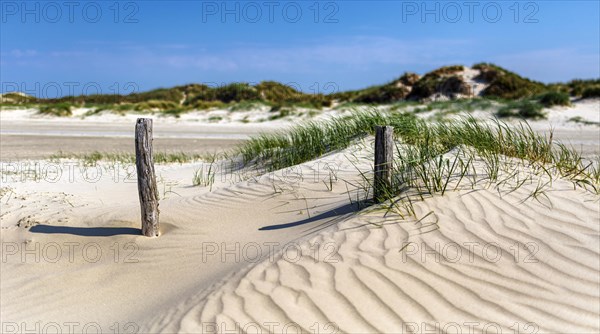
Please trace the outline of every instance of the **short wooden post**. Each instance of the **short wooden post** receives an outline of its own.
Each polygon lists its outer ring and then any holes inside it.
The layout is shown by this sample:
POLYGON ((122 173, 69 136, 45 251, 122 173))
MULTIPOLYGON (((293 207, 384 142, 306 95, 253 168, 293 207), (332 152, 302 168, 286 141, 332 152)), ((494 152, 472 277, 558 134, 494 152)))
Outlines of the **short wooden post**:
POLYGON ((375 145, 374 179, 374 202, 379 203, 385 200, 385 196, 391 187, 392 179, 393 153, 393 126, 376 126, 375 145))
POLYGON ((159 212, 158 207, 159 203, 153 159, 152 146, 153 137, 152 132, 152 119, 140 118, 136 121, 135 136, 136 166, 137 172, 139 198, 141 207, 142 234, 149 237, 155 237, 159 236, 159 212))

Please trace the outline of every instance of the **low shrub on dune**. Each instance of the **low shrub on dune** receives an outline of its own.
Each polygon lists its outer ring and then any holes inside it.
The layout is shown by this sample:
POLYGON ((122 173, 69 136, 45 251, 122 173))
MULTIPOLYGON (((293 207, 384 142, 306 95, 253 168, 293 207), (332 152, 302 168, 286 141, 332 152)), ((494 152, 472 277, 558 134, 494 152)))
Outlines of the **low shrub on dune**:
POLYGON ((546 114, 543 110, 543 105, 536 101, 528 100, 519 100, 521 101, 511 102, 505 106, 499 109, 495 116, 502 118, 513 117, 527 119, 531 119, 535 120, 542 119, 546 118, 546 114))
POLYGON ((35 97, 31 96, 21 93, 12 92, 10 93, 0 94, 0 103, 5 104, 26 104, 35 102, 37 100, 35 97))
POLYGON ((224 103, 237 102, 249 100, 256 100, 261 99, 256 88, 246 83, 233 83, 225 86, 215 88, 215 99, 224 103))
POLYGON ((144 102, 154 100, 163 101, 167 101, 178 104, 185 97, 180 87, 175 87, 171 88, 161 88, 149 91, 148 92, 136 93, 124 96, 124 101, 133 103, 144 102))
POLYGON ((153 111, 157 110, 159 111, 170 110, 179 108, 179 104, 171 101, 159 100, 148 100, 150 101, 142 102, 135 104, 134 110, 139 111, 153 111))
MULTIPOLYGON (((422 100, 428 98, 434 94, 439 93, 453 97, 457 94, 468 94, 471 90, 466 84, 461 76, 457 75, 458 72, 464 71, 464 66, 460 65, 456 65, 452 66, 445 66, 425 74, 424 76, 413 82, 411 92, 407 95, 407 99, 412 100, 422 100)), ((415 79, 414 75, 411 79, 415 79)))
POLYGON ((391 103, 399 101, 403 99, 407 96, 409 91, 406 87, 393 85, 385 85, 383 86, 376 86, 365 90, 352 99, 352 102, 356 103, 373 104, 378 104, 391 103))
POLYGON ((51 104, 40 107, 39 112, 39 114, 54 116, 65 117, 72 116, 72 107, 70 104, 64 103, 57 103, 55 104, 51 104))
POLYGON ((459 72, 464 71, 464 66, 460 65, 449 65, 451 66, 447 66, 441 67, 429 73, 430 74, 438 76, 446 76, 455 74, 459 72))
POLYGON ((590 87, 585 89, 582 93, 582 98, 596 98, 600 97, 600 86, 596 86, 594 87, 590 87))
POLYGON ((488 83, 488 87, 482 91, 482 95, 488 97, 493 97, 507 99, 518 99, 533 96, 542 92, 546 89, 545 85, 522 77, 517 74, 493 64, 485 63, 481 63, 473 66, 474 69, 480 70, 480 74, 474 79, 481 80, 488 83))
POLYGON ((555 91, 559 91, 567 93, 574 97, 582 97, 584 92, 589 89, 593 89, 599 87, 600 87, 600 79, 592 79, 584 80, 580 79, 576 79, 570 81, 566 83, 554 83, 547 86, 555 91))
POLYGON ((570 106, 570 98, 568 93, 555 91, 551 91, 546 93, 542 94, 537 97, 542 105, 546 107, 557 106, 570 106))
POLYGON ((199 100, 189 105, 189 109, 202 110, 224 108, 228 105, 220 101, 205 101, 199 100))
POLYGON ((407 72, 403 74, 398 80, 400 82, 404 85, 409 86, 413 86, 420 78, 420 76, 418 74, 410 72, 407 72))
POLYGON ((410 92, 410 89, 420 78, 418 74, 407 72, 400 77, 392 81, 382 85, 377 85, 357 90, 338 92, 332 94, 327 97, 331 98, 343 103, 368 104, 389 104, 404 100, 410 92))

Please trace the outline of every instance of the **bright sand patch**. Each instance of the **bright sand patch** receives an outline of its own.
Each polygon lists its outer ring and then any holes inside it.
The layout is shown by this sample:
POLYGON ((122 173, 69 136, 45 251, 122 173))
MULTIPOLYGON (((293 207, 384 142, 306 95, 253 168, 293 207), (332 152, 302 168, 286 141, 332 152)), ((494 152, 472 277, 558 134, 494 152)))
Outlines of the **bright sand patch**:
POLYGON ((367 332, 424 333, 427 325, 455 332, 452 326, 459 326, 463 332, 501 329, 503 333, 582 333, 598 332, 600 268, 598 197, 564 180, 555 180, 540 201, 528 197, 537 183, 529 183, 510 193, 481 185, 474 189, 451 192, 415 203, 416 218, 405 218, 383 211, 363 211, 353 214, 364 195, 358 170, 370 171, 371 151, 355 145, 345 151, 249 181, 217 178, 213 189, 191 187, 191 177, 197 165, 161 166, 156 172, 164 178, 160 205, 163 234, 156 240, 135 235, 140 225, 136 183, 115 182, 111 174, 93 183, 76 173, 73 182, 63 177, 57 183, 12 180, 2 184, 13 189, 2 195, 2 324, 43 328, 55 322, 65 330, 66 323, 75 322, 79 332, 85 325, 111 332, 116 325, 121 331, 202 333, 207 332, 270 330, 279 332, 299 326, 306 333, 367 332), (58 258, 52 250, 58 247, 63 251, 58 258), (21 221, 27 211, 32 217, 21 221))

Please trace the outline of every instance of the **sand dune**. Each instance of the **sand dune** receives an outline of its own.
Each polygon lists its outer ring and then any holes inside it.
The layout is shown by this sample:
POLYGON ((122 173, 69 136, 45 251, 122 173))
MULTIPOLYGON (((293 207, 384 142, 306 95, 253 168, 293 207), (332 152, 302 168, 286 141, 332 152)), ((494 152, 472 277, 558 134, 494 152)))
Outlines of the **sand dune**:
MULTIPOLYGON (((220 284, 232 275, 247 269, 287 244, 304 237, 306 226, 317 229, 329 216, 320 217, 321 213, 347 205, 348 199, 345 188, 340 183, 336 191, 330 192, 315 173, 318 165, 306 164, 302 170, 304 183, 298 177, 298 170, 285 171, 230 185, 230 180, 218 181, 211 193, 207 188, 191 187, 191 168, 185 166, 156 171, 174 179, 186 170, 187 183, 176 186, 170 197, 160 201, 162 237, 150 240, 139 235, 139 207, 135 183, 115 182, 108 175, 92 185, 98 191, 89 193, 90 185, 78 174, 74 183, 63 177, 58 184, 31 181, 21 184, 17 175, 15 181, 2 184, 21 187, 3 196, 2 236, 3 252, 2 271, 12 273, 2 279, 2 322, 10 324, 41 324, 76 322, 81 325, 95 323, 105 331, 116 323, 123 325, 129 323, 140 328, 193 294, 220 284), (29 210, 28 224, 21 224, 21 217, 29 210), (65 191, 79 196, 58 196, 65 191), (43 304, 37 302, 42 299, 48 301, 43 304), (50 205, 52 210, 41 209, 50 205)), ((347 161, 344 177, 349 180, 358 173, 347 161)), ((326 158, 322 161, 344 161, 343 152, 326 158)))
POLYGON ((79 330, 98 327, 105 333, 117 328, 122 332, 209 333, 230 331, 241 332, 283 332, 297 330, 314 333, 363 332, 423 333, 428 331, 473 332, 568 333, 593 333, 598 331, 600 258, 598 197, 563 180, 555 180, 543 198, 528 198, 536 184, 527 184, 513 192, 482 185, 415 202, 416 218, 404 218, 384 210, 364 210, 360 203, 367 195, 359 171, 371 171, 371 140, 292 168, 240 180, 221 168, 212 189, 191 186, 191 176, 198 166, 193 164, 158 166, 162 235, 156 240, 139 236, 139 207, 135 182, 115 182, 110 173, 93 183, 78 173, 73 181, 63 177, 57 182, 20 181, 16 174, 4 182, 2 225, 2 321, 4 333, 37 326, 40 332, 56 323, 63 330, 73 321, 79 330))
POLYGON ((521 203, 531 190, 525 187, 501 198, 493 190, 454 192, 445 197, 434 197, 417 204, 417 217, 426 217, 420 221, 389 217, 382 219, 380 214, 360 215, 338 224, 335 230, 324 231, 302 244, 303 255, 298 259, 280 253, 278 260, 264 262, 205 297, 206 301, 188 309, 182 307, 178 316, 167 326, 153 327, 164 331, 199 332, 212 324, 221 330, 232 329, 247 331, 257 326, 264 330, 282 331, 286 328, 298 328, 305 332, 313 332, 317 327, 322 332, 422 333, 434 329, 450 332, 512 332, 517 330, 528 333, 594 333, 598 331, 599 299, 599 222, 598 200, 581 191, 574 190, 569 182, 559 180, 548 194, 552 211, 541 202, 530 200, 521 203), (325 245, 333 245, 336 251, 333 256, 325 256, 325 245), (320 244, 321 256, 314 257, 314 244, 320 244))

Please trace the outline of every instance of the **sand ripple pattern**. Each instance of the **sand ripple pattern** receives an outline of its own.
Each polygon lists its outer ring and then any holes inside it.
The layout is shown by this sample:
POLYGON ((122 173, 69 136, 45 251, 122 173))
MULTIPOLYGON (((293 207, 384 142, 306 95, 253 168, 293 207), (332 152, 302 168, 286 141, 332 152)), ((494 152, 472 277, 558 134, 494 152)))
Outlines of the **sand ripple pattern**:
POLYGON ((521 203, 531 190, 524 187, 503 197, 491 190, 462 191, 431 198, 416 204, 417 216, 426 218, 419 221, 373 214, 359 215, 345 221, 334 230, 327 230, 302 244, 302 256, 294 259, 281 252, 275 261, 264 261, 236 279, 231 279, 192 307, 182 309, 163 330, 195 333, 209 330, 247 332, 283 332, 297 330, 310 333, 429 333, 433 332, 466 333, 596 333, 600 331, 600 284, 599 215, 598 200, 562 181, 557 181, 552 191, 548 191, 549 203, 530 199, 521 203))

